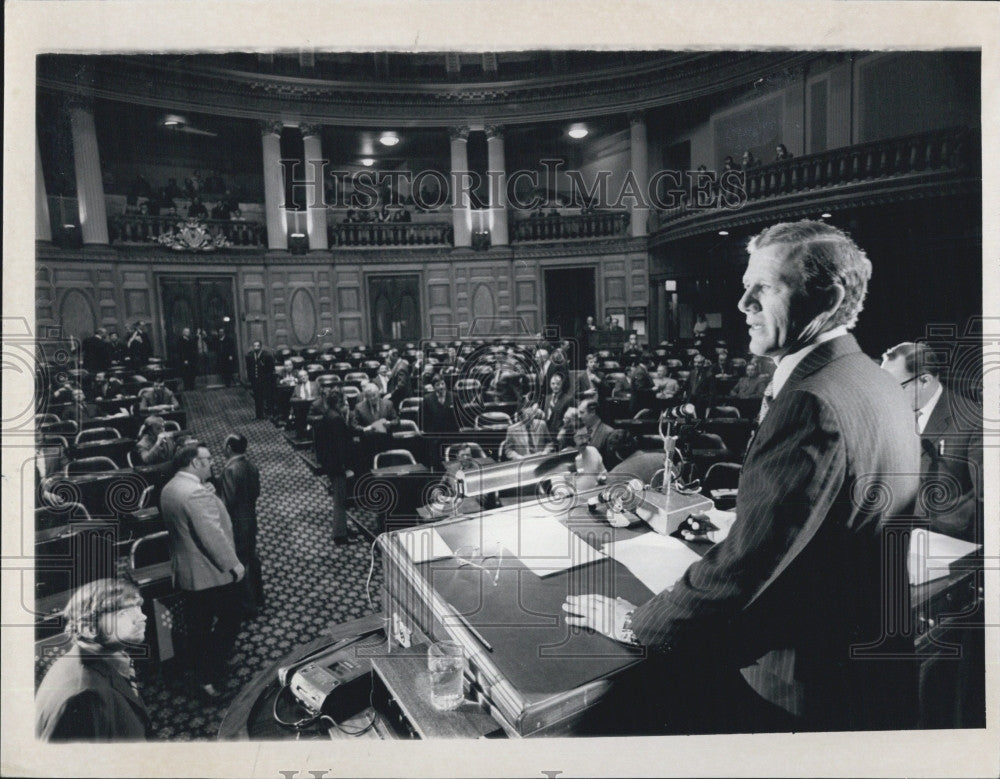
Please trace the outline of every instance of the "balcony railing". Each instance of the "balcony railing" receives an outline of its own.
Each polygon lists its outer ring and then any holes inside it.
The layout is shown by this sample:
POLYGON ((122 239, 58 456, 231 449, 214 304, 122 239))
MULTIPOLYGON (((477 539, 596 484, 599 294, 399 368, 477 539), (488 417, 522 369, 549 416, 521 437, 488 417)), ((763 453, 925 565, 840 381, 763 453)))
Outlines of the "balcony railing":
MULTIPOLYGON (((186 218, 176 215, 147 215, 130 213, 116 215, 109 218, 109 238, 112 244, 157 244, 161 235, 171 233, 179 223, 183 223, 186 218)), ((224 235, 233 248, 266 248, 266 228, 261 222, 246 220, 224 220, 202 219, 201 221, 213 236, 224 235)))
MULTIPOLYGON (((742 173, 747 203, 763 201, 767 199, 859 183, 942 172, 963 173, 971 168, 975 152, 972 130, 962 127, 936 131, 841 148, 756 167, 742 173)), ((707 212, 717 213, 727 210, 723 207, 697 208, 685 202, 675 208, 660 211, 657 218, 660 226, 693 214, 707 212)))
POLYGON ((334 247, 388 247, 451 246, 453 241, 453 227, 447 222, 344 222, 337 224, 328 225, 329 246, 334 247))
POLYGON ((599 212, 576 215, 552 215, 531 217, 513 222, 513 242, 523 242, 563 240, 581 240, 622 236, 626 234, 629 221, 629 213, 623 211, 599 212))

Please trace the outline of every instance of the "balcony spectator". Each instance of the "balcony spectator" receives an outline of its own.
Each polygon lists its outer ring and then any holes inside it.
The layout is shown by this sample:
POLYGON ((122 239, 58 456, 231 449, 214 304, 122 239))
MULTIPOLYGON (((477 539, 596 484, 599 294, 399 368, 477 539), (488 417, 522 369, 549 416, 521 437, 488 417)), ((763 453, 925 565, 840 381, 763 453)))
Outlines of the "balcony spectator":
POLYGON ((789 152, 784 144, 778 144, 776 148, 776 152, 775 161, 778 162, 790 159, 794 156, 789 152))
POLYGON ((214 220, 230 220, 230 211, 228 205, 221 199, 213 208, 211 211, 211 218, 214 220))
POLYGON ((183 197, 184 193, 177 184, 177 179, 172 177, 168 179, 167 185, 161 189, 165 200, 166 199, 173 201, 173 199, 183 197))
POLYGON ((742 157, 742 170, 747 171, 759 167, 760 163, 754 156, 750 150, 744 150, 742 157))
POLYGON ((741 170, 740 166, 736 163, 734 159, 731 155, 727 155, 724 159, 723 167, 723 171, 739 171, 741 170))
POLYGON ((203 219, 208 218, 208 211, 207 209, 198 196, 193 196, 188 209, 188 217, 203 219))

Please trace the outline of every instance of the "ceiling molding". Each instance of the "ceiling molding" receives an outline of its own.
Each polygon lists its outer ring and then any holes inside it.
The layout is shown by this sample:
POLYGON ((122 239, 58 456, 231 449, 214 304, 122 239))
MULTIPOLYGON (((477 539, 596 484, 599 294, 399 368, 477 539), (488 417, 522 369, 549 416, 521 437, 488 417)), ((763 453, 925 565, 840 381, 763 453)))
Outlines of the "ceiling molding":
POLYGON ((465 83, 428 83, 331 80, 261 74, 189 64, 175 57, 50 55, 39 59, 37 83, 40 89, 138 103, 159 108, 256 119, 290 116, 311 123, 352 126, 391 124, 395 126, 439 126, 473 120, 510 125, 639 111, 721 92, 766 76, 796 71, 818 56, 807 52, 709 52, 668 54, 650 52, 650 62, 610 69, 508 81, 465 83), (86 66, 89 76, 87 84, 80 82, 81 66, 86 66))

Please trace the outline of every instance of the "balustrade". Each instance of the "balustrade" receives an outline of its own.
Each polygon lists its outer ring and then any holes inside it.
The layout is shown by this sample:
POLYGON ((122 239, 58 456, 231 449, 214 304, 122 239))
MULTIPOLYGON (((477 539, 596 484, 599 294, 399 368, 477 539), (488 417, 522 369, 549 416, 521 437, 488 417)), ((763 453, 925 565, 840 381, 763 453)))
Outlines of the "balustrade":
POLYGON ((514 222, 513 240, 519 242, 558 240, 592 239, 626 235, 630 215, 623 211, 610 211, 574 215, 554 215, 522 219, 514 222))
POLYGON ((329 246, 340 246, 357 247, 436 246, 450 246, 453 242, 453 229, 451 224, 446 222, 344 222, 328 226, 329 246))
MULTIPOLYGON (((756 167, 744 172, 744 187, 748 202, 859 182, 952 170, 958 172, 967 170, 971 163, 972 133, 968 128, 951 128, 942 130, 841 148, 756 167)), ((659 227, 702 209, 691 208, 686 202, 678 207, 659 211, 658 216, 659 227)))
MULTIPOLYGON (((158 243, 160 235, 169 234, 186 221, 186 217, 178 215, 150 215, 126 213, 117 215, 109 219, 109 235, 112 243, 132 243, 137 244, 158 243)), ((202 219, 200 221, 213 236, 223 235, 233 248, 249 247, 259 248, 266 246, 266 230, 262 223, 250 220, 224 220, 202 219)))

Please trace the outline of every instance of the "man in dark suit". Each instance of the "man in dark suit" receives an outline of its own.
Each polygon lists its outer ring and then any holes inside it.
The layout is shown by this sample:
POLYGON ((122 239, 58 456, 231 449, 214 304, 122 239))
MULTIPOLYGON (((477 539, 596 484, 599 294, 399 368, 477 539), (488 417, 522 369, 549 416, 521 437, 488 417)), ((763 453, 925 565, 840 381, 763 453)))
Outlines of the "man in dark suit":
POLYGON ((690 402, 695 404, 700 415, 709 404, 712 396, 714 372, 712 366, 703 354, 698 353, 693 356, 692 363, 686 386, 686 399, 690 402))
POLYGON ((272 401, 275 363, 274 358, 270 351, 263 349, 261 341, 255 339, 251 351, 246 354, 246 365, 248 381, 254 394, 256 415, 257 420, 263 419, 272 412, 272 401))
POLYGON ((109 371, 111 367, 111 350, 106 338, 107 331, 103 328, 98 328, 93 335, 86 338, 81 342, 82 362, 82 367, 92 374, 109 371))
POLYGON ((458 425, 453 394, 448 391, 445 379, 440 375, 435 377, 432 383, 433 391, 425 394, 420 407, 420 427, 425 439, 427 464, 431 466, 440 466, 442 462, 442 450, 444 445, 448 443, 447 436, 458 431, 458 425))
POLYGON ((931 530, 979 544, 983 543, 983 484, 982 407, 977 403, 957 395, 942 385, 938 361, 932 349, 925 343, 904 342, 883 353, 882 368, 897 380, 907 393, 914 411, 916 429, 921 438, 921 475, 925 492, 935 484, 945 493, 955 498, 946 506, 937 511, 933 501, 927 501, 931 530))
POLYGON ((390 448, 389 424, 397 419, 397 414, 392 400, 380 398, 377 386, 369 382, 361 387, 362 395, 350 416, 350 427, 361 438, 360 457, 360 466, 366 472, 372 468, 374 455, 390 448))
POLYGON ((216 371, 221 377, 226 387, 230 387, 237 369, 236 362, 236 347, 233 339, 229 337, 224 328, 219 328, 218 337, 215 343, 216 363, 216 371))
POLYGON ((314 443, 317 460, 330 480, 329 490, 333 500, 333 529, 334 543, 339 546, 348 542, 346 507, 347 493, 347 462, 346 453, 351 445, 352 437, 347 422, 348 404, 342 393, 334 388, 326 398, 327 410, 314 426, 314 443))
POLYGON ((258 526, 256 510, 256 503, 260 493, 260 471, 246 456, 247 438, 240 434, 230 434, 225 441, 224 450, 227 460, 221 475, 221 491, 223 500, 232 520, 234 544, 237 556, 247 571, 241 591, 244 614, 250 617, 255 617, 264 604, 264 596, 261 563, 256 551, 258 526))
POLYGON ((597 449, 600 453, 605 466, 609 470, 621 461, 621 450, 626 441, 627 435, 623 430, 611 427, 602 421, 599 415, 599 402, 594 399, 589 399, 582 402, 578 408, 579 420, 589 431, 589 445, 597 449))
POLYGON ((240 591, 238 584, 245 576, 245 568, 236 553, 231 519, 225 505, 206 481, 211 475, 211 455, 208 447, 191 440, 180 449, 173 460, 178 472, 163 488, 160 499, 160 510, 168 530, 174 585, 186 595, 191 643, 199 654, 193 659, 200 692, 207 698, 213 699, 221 696, 215 686, 223 681, 228 657, 237 637, 241 624, 240 591))
POLYGON ((910 410, 893 380, 862 353, 850 333, 865 296, 872 264, 851 239, 829 224, 806 221, 775 225, 751 240, 740 308, 748 322, 751 352, 777 360, 770 401, 746 456, 737 499, 737 519, 726 538, 711 549, 672 586, 640 606, 600 595, 570 596, 564 606, 569 624, 589 627, 623 642, 643 645, 655 654, 670 652, 672 667, 683 667, 698 657, 703 671, 719 669, 719 691, 695 699, 715 701, 704 714, 704 728, 716 731, 891 729, 912 726, 916 696, 916 664, 912 662, 913 634, 886 620, 910 613, 905 533, 894 539, 893 518, 911 516, 918 486, 919 448, 910 410), (720 659, 706 663, 712 648, 726 648, 720 659))
POLYGON ((129 361, 133 369, 138 369, 146 365, 149 359, 154 354, 150 337, 144 330, 144 323, 138 320, 135 324, 127 339, 126 346, 129 361))
POLYGON ((64 612, 66 622, 65 631, 71 642, 69 648, 49 669, 37 690, 35 716, 37 737, 46 741, 97 741, 106 742, 147 739, 150 731, 150 717, 136 686, 134 666, 125 648, 141 644, 145 635, 146 618, 142 611, 143 599, 135 586, 122 580, 98 579, 83 585, 73 593, 64 612))
POLYGON ((177 353, 181 375, 184 382, 184 390, 194 390, 198 369, 198 341, 192 334, 190 328, 184 327, 177 344, 177 353))

